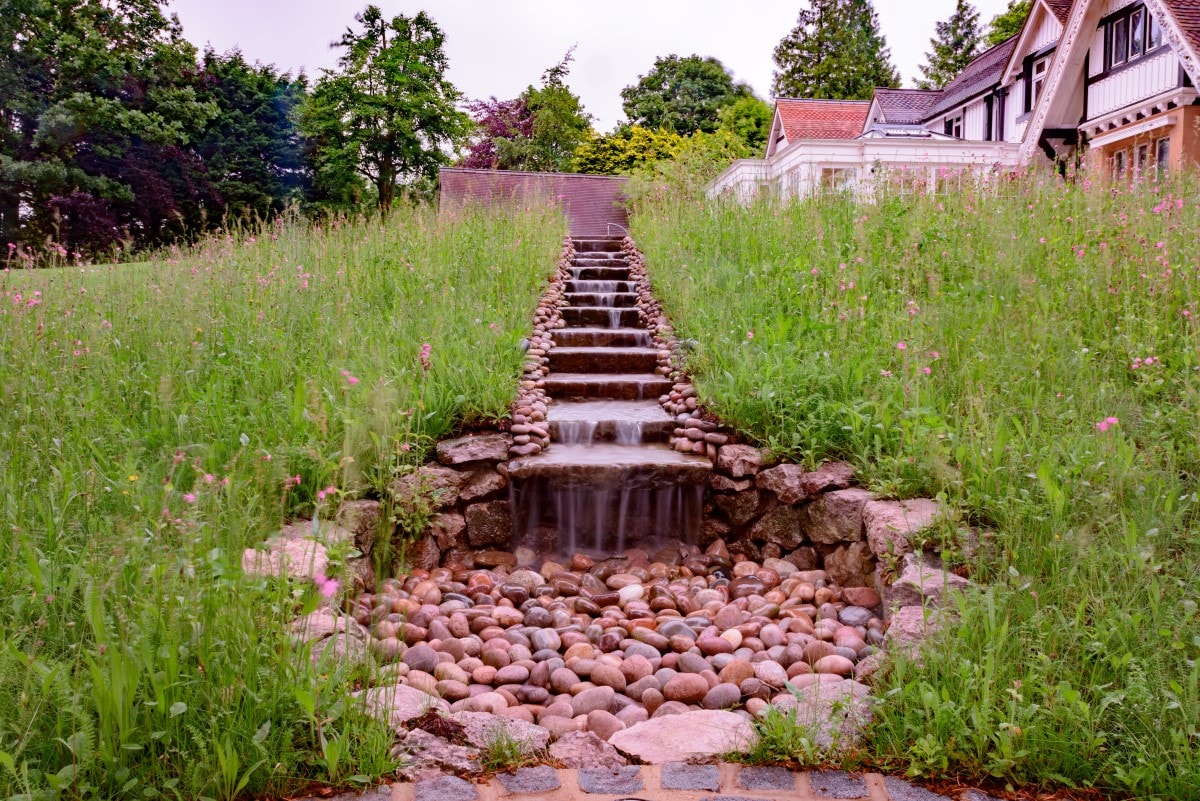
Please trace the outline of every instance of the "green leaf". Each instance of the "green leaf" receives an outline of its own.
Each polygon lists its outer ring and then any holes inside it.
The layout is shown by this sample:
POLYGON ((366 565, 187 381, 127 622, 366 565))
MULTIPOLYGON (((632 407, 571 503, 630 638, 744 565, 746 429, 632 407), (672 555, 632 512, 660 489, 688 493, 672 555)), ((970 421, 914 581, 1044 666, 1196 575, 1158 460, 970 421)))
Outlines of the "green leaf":
POLYGON ((177 717, 187 712, 188 708, 187 704, 181 701, 172 704, 170 708, 170 715, 172 718, 177 717))

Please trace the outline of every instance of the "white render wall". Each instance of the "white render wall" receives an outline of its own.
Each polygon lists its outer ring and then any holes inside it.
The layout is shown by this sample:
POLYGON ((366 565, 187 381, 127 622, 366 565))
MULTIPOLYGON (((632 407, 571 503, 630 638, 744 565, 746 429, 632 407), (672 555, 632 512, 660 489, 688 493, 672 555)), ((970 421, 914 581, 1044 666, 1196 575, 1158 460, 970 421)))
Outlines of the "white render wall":
POLYGON ((1062 35, 1063 26, 1053 14, 1044 12, 1032 39, 1031 45, 1027 52, 1021 54, 1021 58, 1056 43, 1062 35))

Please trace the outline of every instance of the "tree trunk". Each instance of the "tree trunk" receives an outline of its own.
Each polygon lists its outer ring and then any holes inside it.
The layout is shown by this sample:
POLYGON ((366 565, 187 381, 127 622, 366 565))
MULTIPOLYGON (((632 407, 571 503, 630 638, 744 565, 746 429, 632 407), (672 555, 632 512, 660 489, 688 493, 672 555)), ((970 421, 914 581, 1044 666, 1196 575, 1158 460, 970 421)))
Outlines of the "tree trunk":
POLYGON ((378 203, 381 214, 385 219, 389 216, 395 198, 395 168, 390 160, 386 160, 381 163, 376 183, 378 198, 378 203))
POLYGON ((11 193, 4 193, 0 200, 0 252, 0 261, 7 257, 7 243, 19 244, 20 225, 19 216, 19 200, 15 192, 11 193))

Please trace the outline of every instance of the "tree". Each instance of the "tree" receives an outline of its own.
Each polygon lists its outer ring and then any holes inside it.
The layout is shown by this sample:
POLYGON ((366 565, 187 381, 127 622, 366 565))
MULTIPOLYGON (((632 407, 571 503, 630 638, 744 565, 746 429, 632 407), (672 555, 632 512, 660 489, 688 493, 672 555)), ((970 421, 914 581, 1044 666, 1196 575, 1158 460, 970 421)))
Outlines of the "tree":
POLYGON ((655 59, 653 68, 636 83, 621 90, 624 111, 632 125, 656 130, 663 129, 685 136, 698 131, 712 132, 717 129, 720 109, 751 93, 747 86, 735 84, 732 76, 716 58, 693 55, 683 57, 674 54, 655 59))
POLYGON ((524 96, 502 102, 493 96, 488 100, 475 100, 466 105, 476 125, 476 131, 459 166, 470 169, 502 169, 507 170, 520 169, 521 165, 509 162, 508 157, 513 155, 511 148, 502 148, 497 142, 523 137, 527 139, 533 136, 534 116, 524 96))
POLYGON ((500 102, 494 97, 486 101, 474 101, 467 106, 473 115, 476 132, 466 156, 458 164, 471 168, 535 171, 564 171, 570 168, 576 149, 591 136, 591 117, 584 111, 580 98, 571 91, 565 82, 573 56, 573 47, 559 63, 543 72, 541 87, 529 86, 517 99, 500 102))
POLYGON ((754 95, 747 95, 720 109, 717 133, 726 132, 745 143, 748 151, 761 153, 766 147, 773 116, 773 108, 754 95))
POLYGON ((916 81, 919 89, 941 89, 962 71, 979 53, 982 36, 978 11, 966 0, 957 0, 955 10, 949 19, 936 23, 936 35, 931 39, 932 51, 925 54, 928 62, 920 67, 924 77, 916 81))
POLYGON ((986 43, 988 47, 997 45, 1018 34, 1021 30, 1032 8, 1033 0, 1009 0, 1007 9, 993 18, 990 24, 986 37, 986 43))
POLYGON ((469 132, 470 118, 455 107, 462 94, 445 78, 447 63, 442 29, 423 11, 411 18, 400 14, 387 21, 378 7, 371 4, 354 18, 362 27, 361 33, 349 28, 333 46, 343 48, 336 71, 324 70, 307 105, 303 125, 314 139, 313 155, 319 190, 336 203, 361 198, 361 181, 370 182, 379 209, 385 216, 392 207, 398 186, 425 179, 434 181, 439 166, 450 162, 452 152, 469 132))
POLYGON ((898 87, 900 80, 879 27, 876 13, 869 0, 811 0, 811 7, 800 11, 796 27, 781 40, 773 54, 778 69, 774 76, 772 92, 777 96, 835 99, 869 99, 875 86, 898 87))
POLYGON ((685 141, 684 137, 664 129, 653 130, 639 126, 623 126, 610 134, 593 138, 581 144, 575 152, 574 170, 581 173, 613 175, 632 172, 677 154, 685 141))
POLYGON ((54 240, 74 250, 103 249, 124 238, 147 244, 164 243, 194 230, 219 201, 190 145, 218 110, 195 85, 195 49, 184 40, 177 18, 165 16, 156 0, 78 0, 69 3, 46 0, 8 0, 0 17, 0 227, 7 242, 54 240))
POLYGON ((523 169, 541 171, 565 171, 569 169, 578 146, 587 139, 591 131, 591 116, 585 112, 580 98, 570 91, 565 82, 573 57, 573 46, 560 62, 544 72, 541 88, 528 87, 522 96, 532 114, 532 134, 526 138, 516 138, 499 143, 501 157, 522 164, 523 169))
POLYGON ((206 93, 217 105, 218 112, 197 141, 196 149, 216 190, 221 196, 226 215, 267 218, 282 211, 291 201, 305 199, 311 190, 311 174, 304 157, 304 142, 297 125, 296 116, 306 97, 306 80, 303 75, 293 80, 287 73, 278 74, 272 66, 259 64, 250 65, 237 49, 223 56, 209 50, 204 53, 199 79, 206 93))

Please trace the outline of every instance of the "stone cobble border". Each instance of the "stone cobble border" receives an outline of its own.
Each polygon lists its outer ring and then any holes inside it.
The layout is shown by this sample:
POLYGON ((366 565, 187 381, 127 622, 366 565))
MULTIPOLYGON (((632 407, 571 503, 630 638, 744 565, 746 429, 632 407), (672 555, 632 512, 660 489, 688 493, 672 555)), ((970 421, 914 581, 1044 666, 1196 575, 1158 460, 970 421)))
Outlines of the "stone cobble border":
POLYGON ((377 788, 363 795, 343 794, 326 801, 499 801, 503 799, 561 801, 748 801, 1000 801, 983 791, 970 789, 944 795, 895 777, 872 773, 851 773, 839 770, 792 771, 785 768, 741 766, 736 764, 690 764, 678 762, 659 765, 560 770, 545 766, 519 769, 479 783, 447 776, 377 788))

